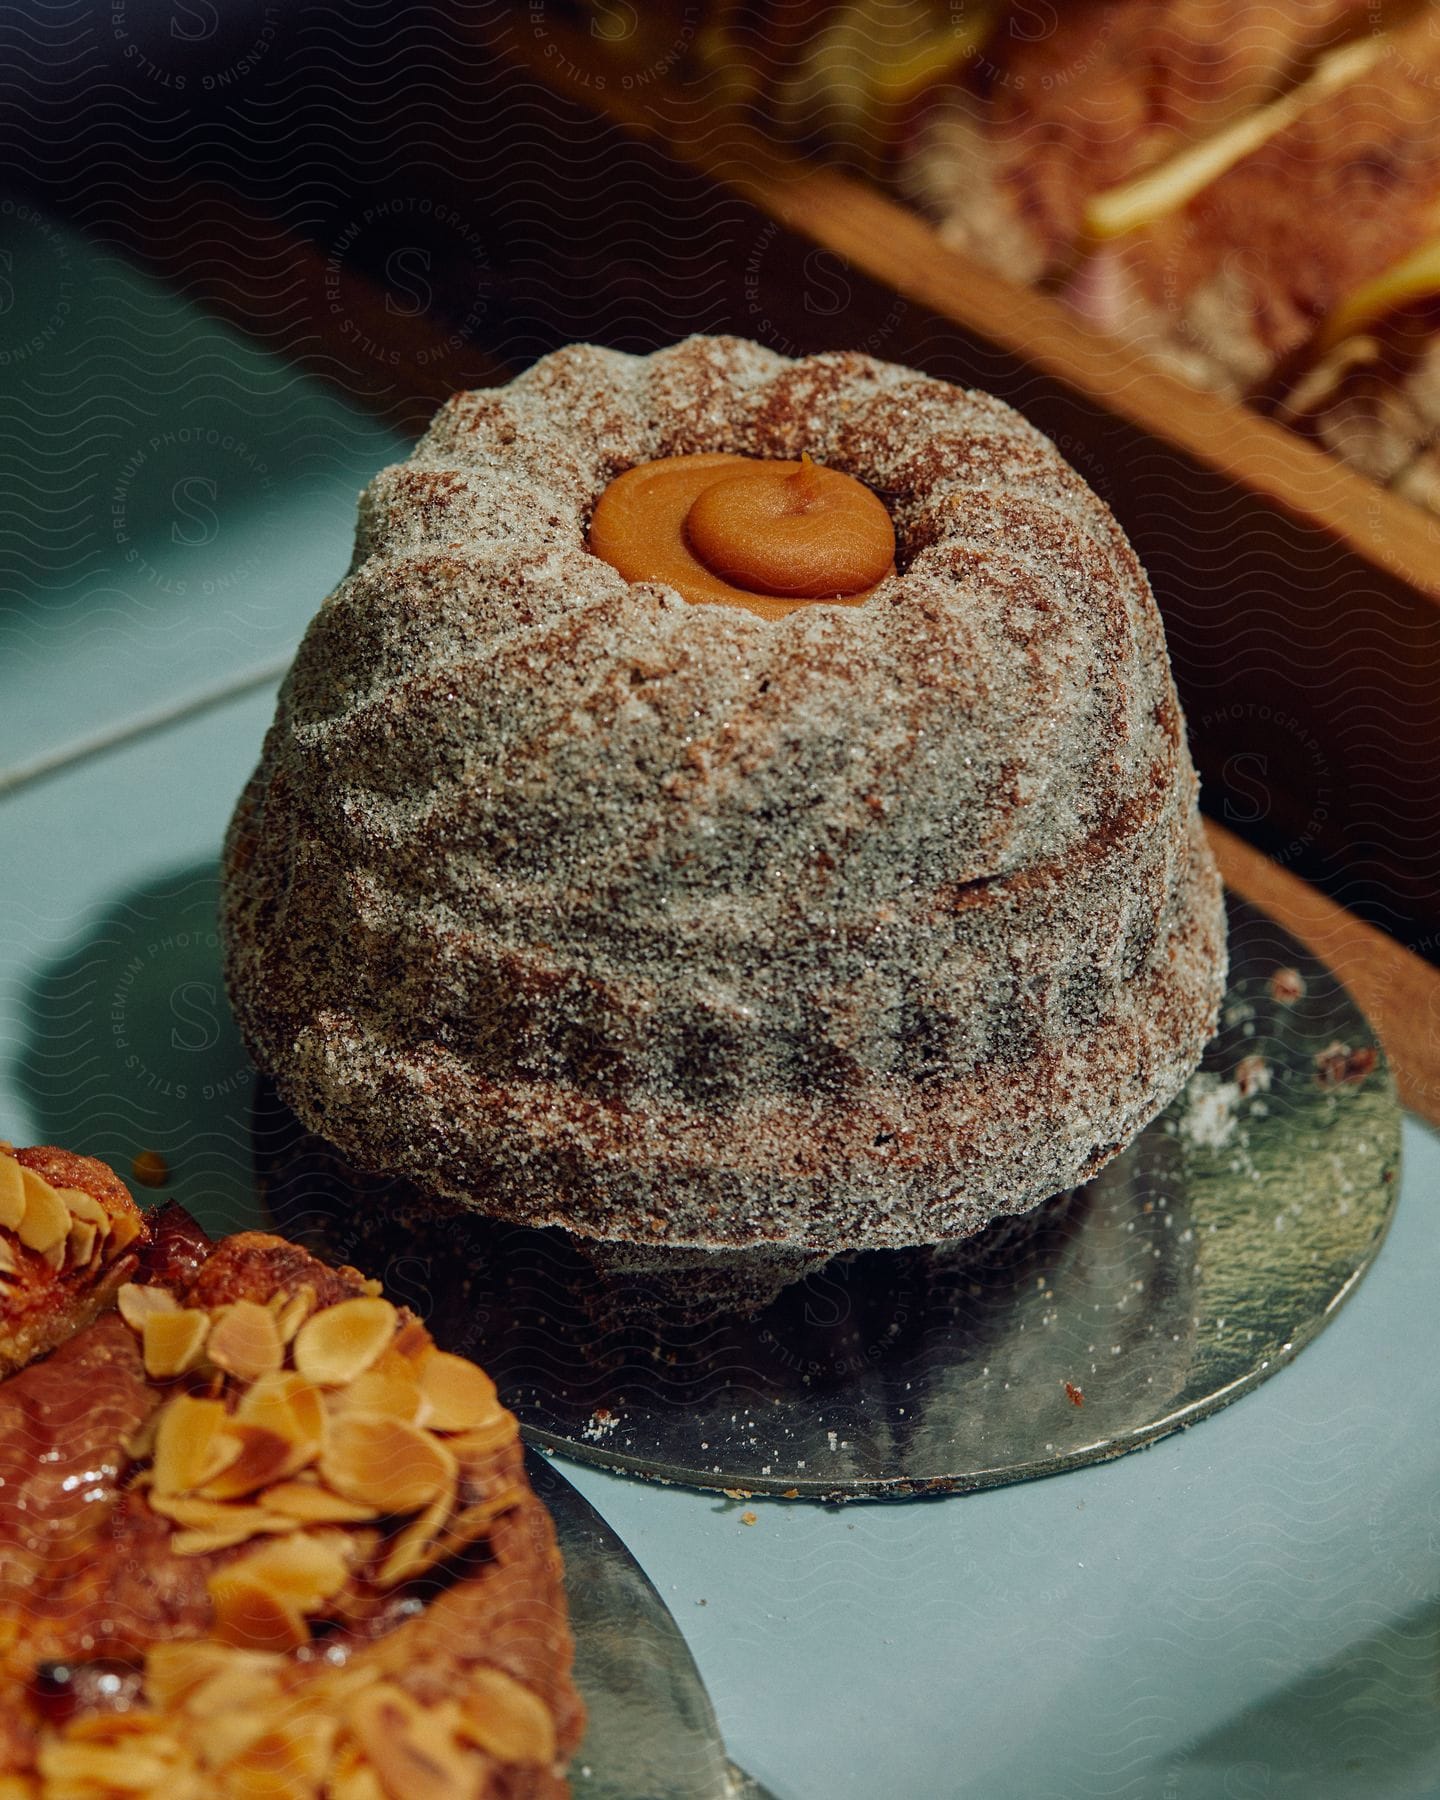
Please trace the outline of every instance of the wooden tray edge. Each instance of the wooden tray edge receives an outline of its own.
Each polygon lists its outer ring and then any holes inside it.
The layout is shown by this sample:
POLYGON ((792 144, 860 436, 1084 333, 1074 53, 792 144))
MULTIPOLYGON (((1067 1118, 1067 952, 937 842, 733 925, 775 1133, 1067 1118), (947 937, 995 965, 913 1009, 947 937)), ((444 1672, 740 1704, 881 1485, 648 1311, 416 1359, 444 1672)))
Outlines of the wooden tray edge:
POLYGON ((1207 821, 1207 834, 1227 885, 1282 925, 1333 969, 1374 1024, 1393 1069, 1403 1105, 1440 1127, 1440 971, 1269 859, 1223 827, 1207 821))

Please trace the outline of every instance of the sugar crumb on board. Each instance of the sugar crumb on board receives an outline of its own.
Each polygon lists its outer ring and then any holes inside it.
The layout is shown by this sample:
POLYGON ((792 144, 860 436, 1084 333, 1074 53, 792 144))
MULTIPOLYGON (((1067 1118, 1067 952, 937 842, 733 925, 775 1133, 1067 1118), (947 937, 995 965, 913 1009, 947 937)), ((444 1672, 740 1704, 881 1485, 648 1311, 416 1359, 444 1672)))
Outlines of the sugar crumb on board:
POLYGON ((581 1436, 588 1442, 602 1442, 615 1431, 619 1424, 619 1416, 608 1408, 600 1407, 595 1410, 581 1430, 581 1436))

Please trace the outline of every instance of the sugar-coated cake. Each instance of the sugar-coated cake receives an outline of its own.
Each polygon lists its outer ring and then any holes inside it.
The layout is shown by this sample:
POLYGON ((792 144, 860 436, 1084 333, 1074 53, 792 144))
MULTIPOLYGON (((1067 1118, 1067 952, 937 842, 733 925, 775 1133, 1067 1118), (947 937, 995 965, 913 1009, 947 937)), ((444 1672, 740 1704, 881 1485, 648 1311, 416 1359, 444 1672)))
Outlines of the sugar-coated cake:
POLYGON ((456 395, 406 463, 383 471, 362 497, 354 565, 308 631, 226 844, 224 921, 230 989, 249 1047, 301 1121, 362 1169, 394 1172, 443 1199, 593 1239, 695 1250, 765 1245, 814 1252, 960 1239, 1091 1176, 1179 1090, 1214 1029, 1225 970, 1221 888, 1196 813, 1196 785, 1156 607, 1144 573, 1109 510, 1038 432, 998 401, 855 353, 791 360, 739 339, 696 338, 646 357, 578 346, 549 355, 504 389, 456 395), (659 459, 718 452, 785 463, 807 458, 860 480, 889 508, 896 562, 861 605, 814 601, 775 619, 622 576, 587 547, 596 500, 620 473, 659 459))

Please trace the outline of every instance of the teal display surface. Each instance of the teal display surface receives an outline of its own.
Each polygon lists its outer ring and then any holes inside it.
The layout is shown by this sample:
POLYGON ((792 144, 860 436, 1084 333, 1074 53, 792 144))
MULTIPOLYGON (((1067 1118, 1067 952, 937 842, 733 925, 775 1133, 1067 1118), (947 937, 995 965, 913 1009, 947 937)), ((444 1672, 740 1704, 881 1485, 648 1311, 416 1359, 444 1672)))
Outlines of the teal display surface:
POLYGON ((0 522, 0 773, 34 766, 62 750, 284 663, 322 595, 340 578, 350 557, 356 493, 379 467, 406 454, 409 446, 384 426, 22 199, 0 192, 0 522))
MULTIPOLYGON (((1407 1119, 1400 1208, 1378 1263, 1321 1339, 1265 1386, 1207 1422, 1116 1463, 957 1498, 842 1511, 649 1487, 568 1463, 565 1471, 628 1544, 673 1610, 705 1679, 730 1751, 780 1800, 1082 1800, 1419 1800, 1440 1794, 1440 1381, 1435 1298, 1440 1291, 1440 1137, 1407 1119)), ((132 564, 50 590, 60 536, 31 535, 25 590, 0 602, 0 1137, 61 1142, 127 1164, 137 1149, 159 1149, 173 1168, 172 1193, 216 1230, 254 1221, 249 1159, 250 1072, 220 991, 214 869, 225 821, 270 719, 274 687, 260 687, 4 791, 3 777, 95 730, 112 732, 281 658, 347 558, 355 486, 396 452, 364 421, 333 465, 317 451, 306 505, 290 514, 241 482, 216 492, 226 552, 258 585, 167 609, 132 564)), ((282 369, 274 403, 296 433, 335 431, 334 401, 282 369)), ((6 389, 39 417, 38 366, 5 373, 6 389)), ((217 365, 188 400, 197 418, 227 393, 217 365)), ((154 326, 149 291, 132 312, 137 342, 154 326)), ((61 532, 58 481, 36 518, 61 532)), ((76 419, 65 419, 73 457, 89 442, 76 419)))

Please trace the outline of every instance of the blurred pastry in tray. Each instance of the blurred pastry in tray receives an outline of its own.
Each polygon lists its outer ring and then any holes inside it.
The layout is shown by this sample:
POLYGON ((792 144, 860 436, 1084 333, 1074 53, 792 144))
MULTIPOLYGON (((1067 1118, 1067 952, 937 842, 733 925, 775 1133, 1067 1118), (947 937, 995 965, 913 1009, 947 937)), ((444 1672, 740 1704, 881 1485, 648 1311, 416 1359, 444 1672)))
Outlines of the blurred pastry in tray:
POLYGON ((1401 33, 1368 35, 1328 55, 1304 84, 1276 102, 1128 186, 1093 197, 1085 212, 1091 251, 1068 296, 1090 319, 1172 362, 1197 383, 1237 395, 1263 388, 1284 361, 1304 352, 1323 323, 1353 292, 1432 239, 1440 211, 1440 34, 1428 16, 1401 33))
POLYGON ((1255 403, 1323 443, 1352 466, 1430 506, 1437 504, 1428 346, 1435 298, 1395 290, 1424 276, 1440 220, 1440 35, 1435 8, 1418 0, 1087 0, 1043 11, 1007 3, 952 6, 936 0, 860 0, 800 9, 761 4, 708 7, 698 66, 786 141, 889 180, 936 221, 942 240, 1011 279, 1053 286, 1084 320, 1129 342, 1193 384, 1255 403))
MULTIPOLYGON (((553 1527, 526 1482, 516 1424, 476 1365, 437 1350, 423 1326, 350 1268, 332 1268, 279 1237, 247 1232, 212 1244, 178 1208, 144 1220, 112 1267, 129 1278, 46 1333, 51 1349, 0 1383, 0 1791, 9 1800, 98 1800, 121 1793, 167 1800, 284 1796, 289 1800, 442 1800, 564 1796, 564 1762, 578 1740, 584 1715, 570 1679, 571 1645, 553 1527)), ((67 1275, 26 1239, 24 1221, 0 1229, 0 1242, 24 1279, 0 1278, 0 1329, 16 1362, 34 1287, 52 1286, 61 1317, 67 1275)), ((99 1192, 108 1212, 119 1184, 99 1165, 50 1149, 0 1153, 0 1162, 67 1182, 57 1193, 99 1192)))
POLYGON ((1131 181, 1305 82, 1330 50, 1352 38, 1373 35, 1384 12, 1375 0, 1079 0, 1061 7, 1038 8, 996 0, 855 0, 802 7, 781 4, 711 4, 694 59, 720 96, 738 99, 789 142, 875 174, 895 174, 903 190, 939 221, 946 240, 1015 279, 1036 280, 1070 266, 1082 241, 1090 198, 1131 181))
POLYGON ((1363 0, 1084 0, 1040 14, 1027 7, 1001 8, 981 52, 922 111, 902 158, 901 186, 939 220, 944 239, 1015 279, 1032 281, 1070 265, 1085 237, 1087 205, 1095 196, 1137 179, 1304 81, 1323 54, 1348 33, 1365 30, 1374 9, 1363 0))
POLYGON ((1006 9, 1001 0, 845 0, 806 6, 722 1, 706 8, 705 28, 696 36, 694 62, 710 98, 741 105, 792 144, 833 157, 875 176, 886 173, 914 115, 930 95, 969 68, 991 39, 998 18, 1006 9))

